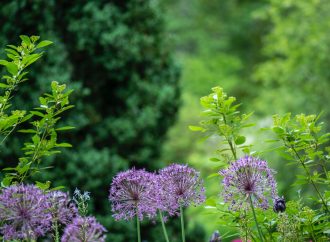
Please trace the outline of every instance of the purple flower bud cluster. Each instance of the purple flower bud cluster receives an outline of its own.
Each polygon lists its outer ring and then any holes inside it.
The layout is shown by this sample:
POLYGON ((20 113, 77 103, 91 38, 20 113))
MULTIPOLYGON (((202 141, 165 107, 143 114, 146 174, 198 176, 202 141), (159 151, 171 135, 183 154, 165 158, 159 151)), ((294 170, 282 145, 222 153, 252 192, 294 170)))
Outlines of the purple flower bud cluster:
POLYGON ((181 206, 188 206, 191 204, 200 204, 205 200, 203 183, 197 171, 185 165, 173 164, 166 168, 160 170, 158 174, 148 172, 144 170, 139 170, 133 169, 120 173, 114 178, 110 188, 110 192, 109 199, 112 204, 113 217, 117 220, 121 219, 128 220, 136 216, 141 220, 145 217, 150 218, 154 218, 159 210, 166 212, 170 215, 177 214, 181 206))
POLYGON ((100 223, 98 223, 94 217, 81 217, 79 216, 74 219, 72 223, 65 228, 64 233, 61 239, 61 242, 82 242, 80 241, 89 242, 104 242, 106 238, 105 234, 106 230, 100 223))
POLYGON ((274 201, 277 197, 277 185, 273 175, 273 171, 268 166, 267 162, 254 157, 246 156, 234 162, 226 169, 221 170, 219 173, 224 177, 222 183, 224 188, 223 193, 224 201, 230 204, 230 209, 235 210, 248 209, 249 205, 249 197, 251 197, 254 206, 266 209, 269 207, 268 197, 270 196, 274 201))
POLYGON ((53 221, 55 220, 60 223, 64 225, 70 224, 74 217, 78 216, 78 211, 76 206, 71 200, 68 193, 66 193, 59 191, 52 191, 48 193, 47 192, 47 196, 49 201, 51 205, 51 209, 50 210, 52 215, 53 221))
POLYGON ((105 241, 105 228, 101 225, 92 217, 83 217, 79 216, 77 206, 70 200, 68 193, 57 191, 46 192, 33 185, 27 185, 22 184, 15 185, 2 189, 0 193, 0 236, 3 236, 4 240, 35 240, 39 237, 45 236, 49 233, 53 233, 52 229, 54 224, 65 226, 64 233, 62 237, 62 241, 87 241, 93 242, 97 241, 101 242, 105 241), (80 240, 80 234, 84 234, 86 240, 80 240))

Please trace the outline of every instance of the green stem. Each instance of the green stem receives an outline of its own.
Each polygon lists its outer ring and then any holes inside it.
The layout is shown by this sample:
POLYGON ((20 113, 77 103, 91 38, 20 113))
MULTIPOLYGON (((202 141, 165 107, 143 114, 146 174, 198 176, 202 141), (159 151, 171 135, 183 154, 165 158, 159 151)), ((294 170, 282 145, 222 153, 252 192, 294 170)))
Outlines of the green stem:
POLYGON ((315 231, 313 225, 312 221, 308 221, 310 222, 311 230, 311 234, 313 241, 317 241, 316 238, 316 236, 314 232, 315 231))
POLYGON ((257 221, 257 220, 254 208, 252 201, 251 195, 249 195, 249 198, 250 204, 253 214, 257 229, 258 229, 258 233, 261 241, 263 242, 263 237, 257 221))
POLYGON ((291 146, 291 147, 304 169, 309 181, 310 181, 315 190, 323 205, 327 213, 329 213, 330 212, 327 205, 317 186, 311 177, 310 171, 308 169, 305 164, 303 160, 300 156, 299 154, 294 147, 291 146))
POLYGON ((184 220, 183 209, 181 203, 180 205, 180 211, 181 223, 182 237, 182 242, 185 242, 185 235, 184 220))
POLYGON ((58 224, 57 220, 55 220, 53 225, 54 229, 54 236, 55 242, 59 242, 60 240, 59 239, 59 235, 58 224))
POLYGON ((137 232, 137 236, 138 242, 141 242, 141 237, 140 226, 140 222, 137 214, 136 218, 137 232))
POLYGON ((162 227, 164 235, 166 242, 169 242, 169 240, 165 225, 163 217, 161 210, 159 210, 160 220, 161 218, 162 227))

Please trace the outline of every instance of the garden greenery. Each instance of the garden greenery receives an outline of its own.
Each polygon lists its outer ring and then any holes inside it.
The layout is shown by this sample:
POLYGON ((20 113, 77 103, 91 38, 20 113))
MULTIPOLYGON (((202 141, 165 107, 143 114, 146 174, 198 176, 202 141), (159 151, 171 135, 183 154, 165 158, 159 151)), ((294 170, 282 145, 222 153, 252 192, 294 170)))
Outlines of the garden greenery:
MULTIPOLYGON (((283 155, 290 165, 299 165, 303 173, 297 176, 296 186, 309 185, 313 190, 313 195, 309 197, 301 196, 297 201, 287 201, 278 193, 274 170, 270 168, 271 163, 260 158, 261 152, 253 152, 251 144, 247 145, 242 130, 253 125, 249 121, 251 114, 241 114, 235 98, 229 96, 219 87, 215 87, 209 95, 201 98, 201 104, 205 108, 200 126, 190 126, 191 130, 204 133, 206 138, 216 135, 222 139, 216 157, 210 159, 217 163, 220 170, 210 176, 222 177, 220 199, 207 198, 206 206, 220 216, 219 231, 211 235, 211 242, 221 241, 227 237, 238 237, 245 241, 328 241, 330 233, 330 218, 329 209, 330 201, 328 164, 330 159, 329 134, 322 134, 322 124, 319 116, 299 114, 292 119, 290 114, 274 115, 274 123, 270 130, 274 132, 276 138, 270 141, 277 145, 275 149, 283 155), (221 233, 226 226, 234 233, 226 235, 221 233)), ((111 228, 106 228, 93 217, 89 215, 88 206, 90 194, 76 189, 72 199, 68 193, 60 191, 61 187, 51 188, 51 182, 35 181, 35 174, 42 172, 46 168, 43 164, 44 158, 60 152, 59 148, 71 147, 71 144, 58 142, 58 132, 72 129, 74 127, 58 125, 63 112, 73 107, 69 101, 71 90, 67 90, 65 85, 54 81, 51 85, 51 92, 43 95, 39 99, 40 105, 31 111, 11 109, 15 93, 23 82, 27 81, 27 68, 43 56, 41 49, 51 44, 51 41, 39 41, 39 37, 35 36, 30 37, 22 35, 20 46, 9 45, 6 49, 8 60, 0 60, 0 64, 4 66, 8 74, 3 76, 0 87, 3 91, 0 101, 0 124, 1 144, 8 141, 11 135, 16 131, 30 135, 31 140, 22 145, 23 156, 18 160, 17 166, 4 168, 1 174, 0 211, 0 234, 3 240, 35 241, 39 238, 53 239, 55 241, 82 241, 86 242, 105 241, 107 232, 111 235, 111 228), (19 128, 24 123, 24 129, 19 128)), ((136 220, 137 242, 142 241, 139 221, 146 220, 156 221, 160 219, 165 241, 172 241, 171 235, 166 232, 166 220, 179 216, 181 222, 182 242, 186 241, 184 216, 183 209, 192 205, 202 205, 205 201, 205 189, 199 172, 185 164, 172 164, 156 173, 134 168, 118 173, 110 185, 109 198, 112 207, 113 217, 117 220, 136 220)))
MULTIPOLYGON (((205 110, 202 114, 206 118, 200 122, 200 126, 190 126, 190 130, 202 132, 208 137, 215 135, 221 137, 220 149, 217 150, 218 157, 210 159, 218 164, 218 167, 225 167, 233 172, 228 175, 226 170, 219 173, 223 178, 225 197, 220 197, 220 202, 210 197, 206 202, 208 208, 215 208, 214 212, 220 216, 219 229, 226 227, 235 228, 238 234, 243 240, 262 241, 303 241, 307 240, 318 241, 328 241, 330 233, 329 208, 330 201, 329 182, 329 141, 330 133, 322 134, 323 123, 319 122, 320 116, 300 114, 291 119, 291 114, 279 115, 273 115, 273 126, 269 129, 275 134, 275 138, 269 141, 277 145, 271 151, 277 150, 287 162, 282 165, 293 165, 301 167, 302 173, 297 175, 295 186, 309 185, 313 188, 313 195, 309 197, 302 196, 296 201, 286 201, 282 196, 273 197, 273 208, 255 208, 251 202, 250 209, 244 209, 233 210, 230 206, 245 202, 243 197, 234 204, 224 203, 240 193, 251 201, 252 194, 257 191, 265 192, 267 187, 260 189, 257 186, 268 185, 261 180, 262 173, 256 174, 255 165, 259 169, 265 165, 250 162, 251 156, 263 153, 251 151, 251 145, 245 145, 246 138, 242 134, 242 129, 251 126, 247 121, 251 114, 241 114, 238 109, 240 105, 234 104, 235 98, 229 96, 219 87, 214 87, 210 95, 201 98, 201 103, 205 110), (228 194, 228 185, 236 187, 235 194, 228 194), (247 191, 252 184, 256 186, 256 190, 247 191), (242 182, 249 187, 241 187, 242 182), (244 159, 248 160, 243 163, 244 159)), ((258 194, 253 198, 260 202, 264 201, 263 197, 258 194)), ((217 173, 213 173, 210 177, 220 175, 217 173)), ((270 179, 270 172, 265 178, 270 179)), ((229 233, 228 237, 233 237, 229 233)))

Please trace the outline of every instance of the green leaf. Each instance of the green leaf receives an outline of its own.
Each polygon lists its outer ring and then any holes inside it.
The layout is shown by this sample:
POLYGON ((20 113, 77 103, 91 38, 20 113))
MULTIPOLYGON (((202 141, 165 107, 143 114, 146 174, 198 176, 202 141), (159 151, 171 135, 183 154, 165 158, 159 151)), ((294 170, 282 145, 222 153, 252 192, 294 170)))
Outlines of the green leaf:
POLYGON ((36 186, 42 190, 46 190, 49 189, 49 188, 51 184, 51 183, 52 182, 48 181, 44 183, 36 181, 36 186))
POLYGON ((2 187, 6 187, 10 186, 12 181, 14 177, 10 176, 6 177, 2 180, 1 185, 2 187))
POLYGON ((5 60, 0 60, 0 65, 6 66, 9 62, 5 60))
POLYGON ((45 114, 42 113, 38 111, 30 111, 30 113, 36 116, 45 117, 45 114))
POLYGON ((216 200, 213 198, 208 198, 205 202, 205 203, 207 206, 211 206, 216 207, 216 200))
POLYGON ((18 167, 17 165, 17 172, 21 175, 23 174, 30 169, 31 163, 31 162, 21 165, 20 163, 18 167))
POLYGON ((197 126, 189 126, 189 129, 192 131, 203 131, 205 130, 201 127, 197 126))
POLYGON ((32 129, 21 129, 23 130, 18 130, 18 132, 23 133, 35 133, 33 134, 37 133, 37 131, 32 129))
POLYGON ((34 54, 30 55, 23 59, 22 63, 25 64, 25 68, 26 67, 37 61, 42 55, 43 54, 37 53, 39 54, 34 54))
POLYGON ((283 134, 285 131, 283 128, 277 126, 272 128, 273 132, 274 132, 279 135, 283 134))
POLYGON ((208 160, 215 162, 219 162, 221 160, 217 158, 211 158, 208 160))
POLYGON ((13 75, 13 76, 17 74, 18 70, 18 69, 17 65, 11 62, 8 62, 8 64, 6 66, 8 72, 13 75))
POLYGON ((65 186, 57 186, 55 187, 49 190, 54 191, 61 190, 65 188, 65 186))
POLYGON ((16 56, 19 56, 19 53, 16 51, 12 49, 8 49, 8 48, 4 50, 8 53, 14 54, 12 55, 16 56))
POLYGON ((49 45, 53 44, 53 42, 48 40, 43 40, 45 41, 41 41, 36 47, 37 48, 42 48, 49 45))
POLYGON ((214 173, 210 174, 207 178, 207 179, 219 176, 221 176, 217 173, 214 173))
POLYGON ((3 83, 0 83, 0 88, 4 88, 4 89, 9 87, 10 86, 3 83))
POLYGON ((72 145, 68 143, 59 143, 61 144, 56 144, 56 147, 67 147, 68 148, 72 147, 72 145))
POLYGON ((238 136, 237 138, 236 136, 235 143, 236 145, 240 145, 245 143, 246 139, 245 136, 238 136))
POLYGON ((66 127, 61 127, 54 130, 58 131, 61 131, 75 129, 75 127, 71 126, 64 126, 66 127))
POLYGON ((21 40, 27 45, 31 44, 30 38, 28 36, 24 35, 20 35, 21 40))

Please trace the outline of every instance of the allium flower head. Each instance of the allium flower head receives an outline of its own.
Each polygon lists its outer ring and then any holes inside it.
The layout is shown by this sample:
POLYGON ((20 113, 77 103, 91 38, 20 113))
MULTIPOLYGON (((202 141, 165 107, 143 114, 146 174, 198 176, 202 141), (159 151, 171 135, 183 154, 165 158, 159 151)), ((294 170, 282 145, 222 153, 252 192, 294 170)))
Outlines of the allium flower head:
POLYGON ((0 218, 1 224, 0 230, 5 240, 35 239, 40 236, 42 236, 51 229, 51 215, 49 211, 50 205, 45 194, 40 189, 33 185, 13 185, 4 189, 3 189, 0 195, 0 218))
POLYGON ((158 181, 160 188, 160 198, 159 205, 162 206, 161 210, 167 211, 171 215, 176 214, 179 209, 180 205, 184 207, 188 206, 191 204, 195 204, 195 205, 203 203, 205 200, 205 191, 202 180, 199 173, 194 169, 185 165, 177 164, 173 164, 161 170, 160 169, 158 181))
POLYGON ((66 193, 59 191, 52 191, 47 194, 48 199, 51 204, 51 209, 50 209, 52 216, 52 220, 60 223, 66 225, 70 223, 71 223, 72 219, 78 215, 78 210, 76 206, 71 200, 68 193, 66 193))
POLYGON ((277 196, 276 182, 273 176, 273 171, 268 166, 267 162, 254 157, 246 156, 234 162, 226 169, 222 170, 218 173, 224 177, 222 183, 224 187, 223 191, 224 201, 230 203, 230 209, 234 210, 247 209, 249 205, 249 196, 251 196, 254 206, 267 209, 269 205, 267 196, 271 196, 274 200, 277 196))
POLYGON ((67 225, 67 226, 64 231, 63 235, 60 242, 104 242, 106 238, 105 234, 106 230, 101 224, 96 221, 95 217, 83 217, 77 216, 79 217, 74 218, 71 224, 67 225))
POLYGON ((157 184, 156 175, 152 173, 147 172, 144 170, 137 170, 133 168, 133 169, 117 174, 113 180, 110 188, 110 192, 109 199, 112 204, 112 210, 114 213, 113 217, 117 220, 122 219, 128 220, 134 218, 132 217, 138 216, 141 221, 145 215, 150 218, 156 217, 157 209, 157 191, 156 186, 157 184))

